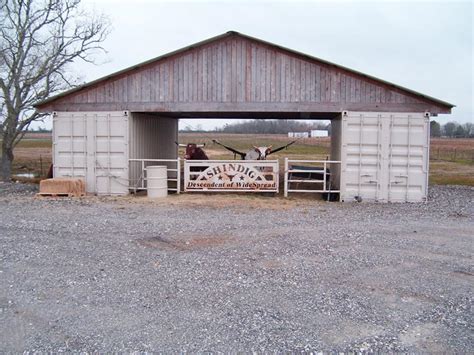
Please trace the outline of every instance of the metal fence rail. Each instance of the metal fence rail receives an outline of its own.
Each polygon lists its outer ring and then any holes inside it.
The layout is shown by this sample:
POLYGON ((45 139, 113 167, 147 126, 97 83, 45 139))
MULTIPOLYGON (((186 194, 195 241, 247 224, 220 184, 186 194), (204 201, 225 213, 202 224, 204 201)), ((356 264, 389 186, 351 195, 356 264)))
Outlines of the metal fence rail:
POLYGON ((308 193, 339 193, 341 190, 331 190, 331 171, 328 172, 328 164, 341 164, 341 161, 323 160, 291 160, 285 157, 284 186, 284 196, 287 197, 289 192, 308 193), (315 189, 305 189, 291 188, 291 183, 317 184, 315 189), (321 166, 293 166, 294 163, 317 164, 321 166), (298 173, 301 175, 308 174, 309 178, 294 178, 298 173), (323 178, 311 178, 311 174, 315 174, 320 176, 323 178), (322 185, 322 189, 316 188, 322 185))
POLYGON ((167 182, 176 182, 176 187, 168 187, 168 190, 176 192, 178 195, 181 191, 181 158, 176 159, 129 159, 130 171, 131 176, 129 181, 130 183, 129 189, 134 191, 143 190, 147 190, 147 182, 146 167, 152 165, 163 165, 167 166, 167 182), (132 174, 134 174, 139 177, 132 178, 132 174))

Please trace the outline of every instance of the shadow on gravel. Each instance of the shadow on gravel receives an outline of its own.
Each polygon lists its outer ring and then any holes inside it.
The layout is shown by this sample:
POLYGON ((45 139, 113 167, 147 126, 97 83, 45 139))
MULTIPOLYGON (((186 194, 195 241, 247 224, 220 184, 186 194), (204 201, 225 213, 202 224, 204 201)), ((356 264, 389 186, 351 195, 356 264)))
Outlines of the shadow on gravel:
POLYGON ((171 237, 165 238, 161 236, 155 236, 136 240, 136 243, 142 246, 149 248, 153 248, 170 250, 187 251, 197 250, 199 249, 216 247, 233 241, 232 237, 225 236, 203 237, 187 237, 179 236, 179 240, 174 240, 176 239, 171 237))

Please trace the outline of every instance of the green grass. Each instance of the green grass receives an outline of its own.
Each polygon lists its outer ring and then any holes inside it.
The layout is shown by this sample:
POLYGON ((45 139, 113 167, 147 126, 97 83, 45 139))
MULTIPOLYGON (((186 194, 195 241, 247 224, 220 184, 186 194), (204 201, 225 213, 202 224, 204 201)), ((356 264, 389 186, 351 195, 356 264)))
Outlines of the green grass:
POLYGON ((429 182, 431 186, 436 184, 443 185, 463 185, 474 186, 474 164, 465 164, 456 162, 430 161, 430 171, 429 182))
POLYGON ((429 185, 457 185, 474 186, 474 177, 470 176, 441 176, 430 174, 429 181, 429 185))

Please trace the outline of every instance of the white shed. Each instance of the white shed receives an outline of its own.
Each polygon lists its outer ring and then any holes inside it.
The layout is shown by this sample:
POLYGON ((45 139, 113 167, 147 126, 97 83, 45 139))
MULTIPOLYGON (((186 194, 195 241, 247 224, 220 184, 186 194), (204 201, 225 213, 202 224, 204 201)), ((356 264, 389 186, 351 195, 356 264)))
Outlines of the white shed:
POLYGON ((234 32, 224 34, 142 63, 58 95, 37 104, 37 110, 53 114, 54 175, 84 177, 89 194, 127 194, 143 174, 143 166, 133 165, 134 159, 176 159, 178 123, 179 118, 330 119, 332 124, 331 147, 330 166, 331 185, 340 189, 340 199, 344 201, 364 200, 382 201, 423 201, 427 198, 429 149, 429 117, 451 112, 454 105, 344 67, 258 39, 234 32))
POLYGON ((328 137, 329 135, 329 134, 328 130, 311 130, 310 133, 310 137, 328 137))

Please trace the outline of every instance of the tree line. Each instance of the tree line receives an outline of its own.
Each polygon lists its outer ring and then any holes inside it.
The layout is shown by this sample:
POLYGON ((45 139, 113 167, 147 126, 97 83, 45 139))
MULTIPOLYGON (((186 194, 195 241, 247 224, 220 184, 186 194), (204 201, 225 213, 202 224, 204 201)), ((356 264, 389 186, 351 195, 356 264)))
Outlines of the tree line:
POLYGON ((431 137, 438 137, 461 138, 474 138, 474 123, 468 123, 460 124, 456 122, 449 122, 443 125, 442 125, 436 121, 430 121, 430 131, 431 137))
POLYGON ((253 119, 255 120, 241 121, 231 124, 226 124, 224 127, 216 128, 215 132, 224 133, 256 134, 286 134, 289 132, 307 132, 311 130, 328 130, 330 135, 330 124, 319 122, 311 122, 281 119, 277 120, 261 119, 253 119))

